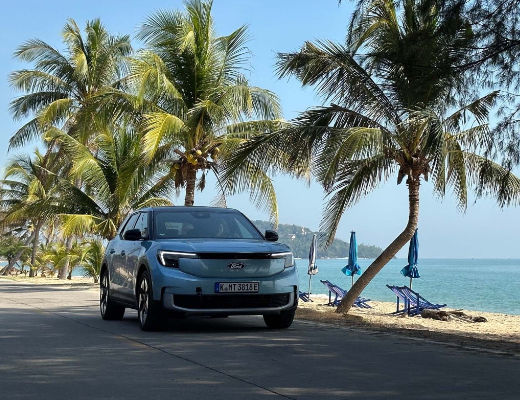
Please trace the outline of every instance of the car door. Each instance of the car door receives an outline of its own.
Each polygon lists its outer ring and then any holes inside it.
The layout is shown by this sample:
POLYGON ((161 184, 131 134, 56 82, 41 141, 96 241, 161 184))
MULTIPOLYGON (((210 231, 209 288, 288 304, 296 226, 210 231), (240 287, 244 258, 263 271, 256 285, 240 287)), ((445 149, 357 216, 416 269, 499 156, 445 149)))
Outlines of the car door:
POLYGON ((114 247, 109 251, 113 252, 112 256, 111 287, 112 293, 117 297, 125 297, 124 285, 126 280, 126 255, 128 244, 131 241, 124 240, 124 233, 128 230, 133 229, 138 218, 138 212, 130 216, 130 217, 118 236, 114 240, 114 247))
POLYGON ((137 275, 139 267, 139 261, 141 256, 145 250, 143 246, 143 240, 147 239, 149 230, 148 225, 148 212, 141 211, 138 215, 135 225, 133 229, 139 229, 143 239, 135 241, 125 241, 126 260, 125 265, 125 281, 123 285, 123 290, 124 296, 133 299, 135 294, 135 288, 137 275))

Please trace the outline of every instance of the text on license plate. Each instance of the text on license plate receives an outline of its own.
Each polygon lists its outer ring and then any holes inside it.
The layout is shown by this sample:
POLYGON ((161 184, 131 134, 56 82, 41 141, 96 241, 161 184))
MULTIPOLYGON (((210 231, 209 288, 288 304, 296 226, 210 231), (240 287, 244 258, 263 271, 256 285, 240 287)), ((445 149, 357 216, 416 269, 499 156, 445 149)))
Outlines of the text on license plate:
POLYGON ((217 282, 215 285, 215 292, 218 293, 257 293, 259 289, 259 282, 217 282))

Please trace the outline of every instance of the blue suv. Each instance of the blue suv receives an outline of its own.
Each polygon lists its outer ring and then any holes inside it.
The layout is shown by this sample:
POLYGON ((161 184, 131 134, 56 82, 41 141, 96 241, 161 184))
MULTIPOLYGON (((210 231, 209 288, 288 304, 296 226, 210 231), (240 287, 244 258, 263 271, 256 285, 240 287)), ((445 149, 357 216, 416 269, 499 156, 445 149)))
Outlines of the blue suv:
POLYGON ((297 279, 293 255, 288 246, 275 242, 279 239, 276 232, 267 230, 263 236, 250 220, 237 210, 221 208, 201 207, 156 207, 142 209, 131 214, 120 227, 116 236, 107 246, 100 276, 100 309, 102 318, 106 320, 122 319, 126 308, 137 309, 140 326, 144 330, 152 330, 162 326, 167 313, 179 316, 201 315, 210 316, 249 315, 262 315, 267 326, 271 328, 288 328, 293 321, 298 299, 297 279))

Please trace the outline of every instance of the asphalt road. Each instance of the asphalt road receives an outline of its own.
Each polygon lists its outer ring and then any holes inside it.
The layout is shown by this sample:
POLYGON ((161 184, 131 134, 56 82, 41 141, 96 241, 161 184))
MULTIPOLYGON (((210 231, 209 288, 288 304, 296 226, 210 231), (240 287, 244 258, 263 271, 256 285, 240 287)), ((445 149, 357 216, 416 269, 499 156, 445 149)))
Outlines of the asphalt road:
POLYGON ((134 310, 128 311, 123 321, 103 322, 98 314, 98 291, 81 287, 65 289, 57 285, 38 286, 0 280, 0 399, 234 399, 520 399, 520 359, 387 334, 331 327, 297 320, 289 330, 275 331, 266 329, 260 317, 232 317, 225 319, 196 318, 171 321, 168 331, 148 333, 140 331, 134 310))

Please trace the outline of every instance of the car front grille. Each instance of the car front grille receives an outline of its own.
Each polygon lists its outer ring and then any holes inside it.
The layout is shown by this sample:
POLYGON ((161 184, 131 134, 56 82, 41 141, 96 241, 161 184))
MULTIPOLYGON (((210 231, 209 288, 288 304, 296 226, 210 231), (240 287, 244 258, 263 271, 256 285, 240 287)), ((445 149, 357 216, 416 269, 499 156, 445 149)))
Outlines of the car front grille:
POLYGON ((196 255, 201 259, 246 259, 244 260, 251 259, 272 259, 272 253, 226 253, 222 252, 218 253, 212 252, 201 252, 196 255))
POLYGON ((182 308, 202 310, 207 309, 242 309, 265 308, 276 308, 284 306, 288 304, 290 297, 288 292, 283 294, 259 295, 244 295, 246 294, 234 295, 229 294, 223 295, 174 295, 174 305, 182 308))

